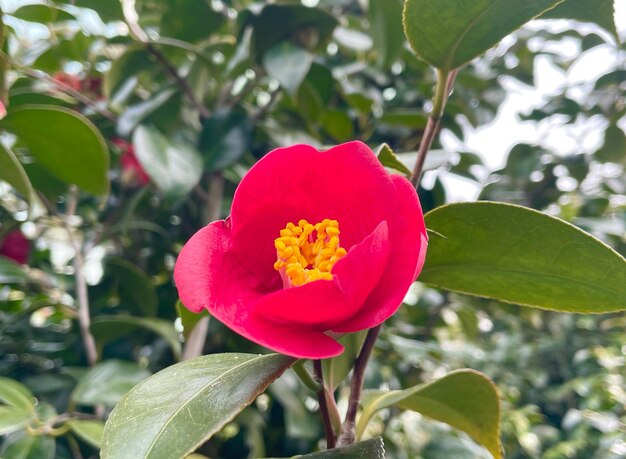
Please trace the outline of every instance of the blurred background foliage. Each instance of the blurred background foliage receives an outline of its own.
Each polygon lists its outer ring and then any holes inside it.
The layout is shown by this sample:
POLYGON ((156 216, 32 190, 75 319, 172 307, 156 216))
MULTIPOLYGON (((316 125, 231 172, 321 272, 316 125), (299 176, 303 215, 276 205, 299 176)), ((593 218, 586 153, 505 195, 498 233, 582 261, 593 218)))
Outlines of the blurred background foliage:
MULTIPOLYGON (((9 114, 0 139, 25 169, 27 181, 0 173, 0 344, 0 374, 24 385, 39 402, 23 419, 0 421, 0 457, 97 457, 102 421, 122 395, 142 378, 197 352, 189 347, 189 334, 198 319, 177 309, 171 270, 182 244, 205 223, 227 215, 236 184, 256 160, 275 147, 303 142, 321 147, 359 138, 374 148, 386 142, 409 169, 424 128, 435 79, 433 70, 408 50, 400 23, 401 0, 316 0, 264 2, 243 0, 144 0, 130 1, 64 0, 37 2, 3 0, 1 95, 9 114), (34 104, 65 108, 89 118, 106 142, 111 164, 97 150, 75 165, 61 156, 48 161, 22 138, 79 138, 67 118, 49 120, 36 111, 18 128, 11 112, 34 104), (99 362, 90 366, 78 323, 81 284, 75 269, 83 271, 99 362), (111 184, 98 184, 100 167, 111 184)), ((594 234, 624 255, 626 251, 626 50, 611 19, 599 16, 584 25, 562 20, 536 20, 460 71, 443 123, 441 140, 429 155, 420 194, 425 211, 454 200, 476 198, 518 203, 556 215, 594 234), (542 94, 508 110, 521 125, 534 129, 535 137, 516 143, 518 126, 499 122, 498 114, 514 94, 542 94), (509 151, 469 146, 478 131, 500 144, 509 139, 509 151), (600 61, 594 77, 570 82, 571 70, 600 61), (541 93, 538 80, 547 70, 560 76, 561 83, 541 93)), ((623 315, 578 316, 529 309, 442 292, 416 283, 399 312, 386 324, 367 372, 366 387, 396 389, 431 380, 453 369, 468 367, 483 371, 497 383, 503 400, 502 435, 507 458, 626 458, 626 322, 623 315)), ((198 451, 205 456, 230 458, 292 455, 314 450, 323 436, 314 395, 289 371, 250 407, 198 451)), ((388 410, 379 413, 369 433, 383 435, 389 458, 464 458, 489 457, 465 436, 414 413, 388 410)), ((211 319, 202 353, 263 351, 211 319)), ((0 408, 20 402, 4 393, 0 408)), ((345 409, 345 387, 338 386, 339 405, 345 409)))

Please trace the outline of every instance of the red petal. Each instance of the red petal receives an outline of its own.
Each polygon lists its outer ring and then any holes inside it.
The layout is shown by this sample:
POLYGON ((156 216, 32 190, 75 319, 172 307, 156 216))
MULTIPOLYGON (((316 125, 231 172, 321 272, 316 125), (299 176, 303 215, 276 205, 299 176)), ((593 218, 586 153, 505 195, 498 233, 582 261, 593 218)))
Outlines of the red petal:
POLYGON ((383 220, 363 242, 354 246, 333 268, 333 279, 315 281, 298 287, 286 288, 262 297, 253 307, 255 314, 266 317, 274 321, 283 322, 288 326, 292 324, 314 326, 323 331, 357 314, 371 290, 378 282, 386 265, 390 247, 388 236, 387 223, 383 220))
POLYGON ((408 289, 419 273, 424 263, 427 245, 427 234, 421 208, 417 194, 410 182, 402 177, 393 175, 392 179, 396 188, 395 203, 391 202, 390 207, 395 208, 392 212, 393 216, 389 224, 389 237, 392 245, 387 265, 379 283, 366 300, 365 304, 357 316, 349 319, 331 330, 340 333, 349 333, 372 327, 381 323, 393 314, 399 308, 408 289))
POLYGON ((231 235, 229 225, 224 221, 217 221, 203 228, 192 237, 183 248, 177 260, 174 272, 174 278, 182 303, 193 312, 199 312, 204 309, 209 310, 213 316, 241 335, 259 344, 279 352, 299 358, 326 358, 338 355, 343 351, 343 347, 323 332, 302 327, 285 326, 251 314, 251 305, 268 292, 265 286, 259 283, 255 276, 246 270, 242 266, 229 250, 231 246, 231 235))
POLYGON ((235 194, 232 206, 232 221, 234 249, 243 263, 268 284, 279 282, 273 266, 276 257, 273 241, 288 222, 296 222, 303 218, 314 224, 326 218, 339 220, 341 232, 341 245, 347 249, 363 240, 383 220, 387 219, 389 208, 389 197, 396 193, 388 174, 368 147, 360 142, 350 142, 320 153, 311 146, 303 145, 276 149, 257 162, 243 179, 235 194))

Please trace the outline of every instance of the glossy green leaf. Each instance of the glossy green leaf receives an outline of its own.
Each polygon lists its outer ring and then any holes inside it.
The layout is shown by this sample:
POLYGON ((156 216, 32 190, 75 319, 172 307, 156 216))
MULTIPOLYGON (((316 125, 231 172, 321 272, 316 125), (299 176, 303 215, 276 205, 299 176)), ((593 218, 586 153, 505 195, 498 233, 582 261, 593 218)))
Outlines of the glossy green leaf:
POLYGON ((602 147, 595 153, 595 157, 599 160, 605 162, 626 163, 626 135, 620 127, 614 124, 610 124, 606 129, 604 135, 604 141, 602 147))
POLYGON ((34 413, 32 410, 28 410, 0 405, 0 435, 5 435, 21 429, 26 426, 29 425, 34 418, 34 413))
POLYGON ((348 446, 297 456, 299 458, 322 459, 385 459, 385 451, 383 441, 381 437, 376 437, 364 441, 358 442, 348 446))
POLYGON ((104 428, 104 423, 101 421, 77 420, 69 421, 68 424, 72 432, 77 435, 81 439, 93 447, 98 449, 101 448, 104 428))
POLYGON ((203 128, 199 142, 199 148, 207 166, 210 170, 219 171, 233 164, 238 160, 249 150, 252 137, 252 124, 245 112, 236 110, 218 109, 203 124, 203 128))
POLYGON ((135 364, 130 362, 118 360, 107 360, 98 364, 92 368, 82 377, 75 390, 73 396, 74 401, 80 405, 93 406, 102 404, 111 407, 115 405, 119 400, 139 382, 150 376, 150 371, 140 368, 135 364))
POLYGON ((262 60, 264 68, 269 75, 279 81, 281 85, 290 95, 294 96, 300 85, 306 76, 310 68, 313 61, 313 55, 305 49, 288 41, 284 41, 275 45, 265 53, 262 60))
POLYGON ((337 340, 344 346, 344 351, 339 356, 322 361, 324 380, 326 385, 334 391, 337 387, 347 376, 354 366, 354 362, 363 344, 365 338, 367 334, 367 329, 363 331, 344 335, 337 340))
POLYGON ((368 16, 370 27, 370 33, 373 40, 377 55, 377 64, 383 68, 388 68, 399 56, 402 51, 405 42, 405 38, 402 29, 402 0, 369 0, 369 7, 368 16))
POLYGON ((566 222, 531 209, 515 205, 491 202, 449 204, 435 209, 426 215, 426 227, 443 236, 430 238, 426 262, 418 280, 448 290, 523 305, 576 313, 600 313, 626 310, 626 259, 597 239, 566 222))
POLYGON ((614 18, 615 13, 614 4, 614 0, 566 0, 555 8, 544 13, 540 18, 543 19, 571 19, 583 22, 595 23, 610 33, 619 42, 619 37, 614 18))
POLYGON ((161 191, 169 198, 179 198, 184 196, 198 183, 203 171, 202 161, 197 151, 190 145, 181 141, 170 140, 153 127, 141 126, 134 131, 133 140, 136 155, 146 172, 161 191))
POLYGON ((403 15, 404 31, 413 50, 417 55, 432 65, 447 72, 459 67, 485 52, 507 35, 514 31, 530 20, 564 0, 440 0, 436 2, 429 0, 405 0, 403 15))
POLYGON ((402 162, 398 158, 391 149, 388 144, 384 143, 377 148, 376 152, 378 159, 382 165, 388 168, 393 169, 399 172, 408 177, 412 174, 411 170, 402 162))
POLYGON ((31 183, 24 169, 12 151, 0 143, 0 179, 4 180, 10 184, 25 198, 30 201, 33 196, 33 191, 31 183))
POLYGON ((19 431, 11 434, 4 438, 0 452, 0 457, 8 459, 55 459, 56 445, 54 437, 42 435, 34 436, 29 435, 24 431, 19 431))
POLYGON ((460 370, 452 372, 437 380, 401 391, 373 392, 363 398, 363 411, 357 425, 357 436, 361 435, 370 419, 378 410, 394 406, 418 412, 430 418, 447 424, 466 433, 475 441, 484 447, 497 459, 503 458, 500 440, 500 402, 497 390, 492 381, 484 375, 474 370, 460 370))
POLYGON ((192 452, 201 444, 218 431, 248 405, 294 362, 293 358, 278 354, 262 355, 240 354, 217 354, 204 356, 168 367, 138 385, 120 401, 111 414, 105 427, 103 446, 101 453, 103 459, 128 458, 181 458, 192 452))
POLYGON ((99 131, 88 119, 76 112, 57 106, 32 105, 19 107, 10 112, 8 116, 0 121, 0 128, 6 129, 15 134, 26 144, 38 163, 60 179, 68 183, 76 185, 85 191, 99 195, 108 193, 109 184, 107 175, 109 164, 109 156, 105 141, 99 131))
POLYGON ((113 340, 132 332, 138 328, 143 328, 155 333, 164 339, 170 347, 176 359, 180 359, 182 351, 181 343, 178 338, 179 333, 176 330, 172 322, 166 320, 155 318, 136 317, 127 315, 120 315, 114 316, 104 316, 95 318, 91 324, 91 330, 94 337, 100 344, 108 341, 113 340))
POLYGON ((12 407, 22 409, 26 411, 34 412, 35 402, 34 396, 26 386, 10 378, 0 377, 0 403, 12 407))

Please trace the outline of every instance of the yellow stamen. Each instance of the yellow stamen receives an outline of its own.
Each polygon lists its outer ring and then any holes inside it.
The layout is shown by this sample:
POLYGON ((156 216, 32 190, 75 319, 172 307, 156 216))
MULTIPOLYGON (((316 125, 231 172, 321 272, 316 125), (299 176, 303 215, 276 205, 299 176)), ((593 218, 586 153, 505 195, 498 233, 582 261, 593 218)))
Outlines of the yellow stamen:
POLYGON ((291 286, 297 286, 320 279, 328 280, 332 279, 331 271, 335 263, 346 254, 346 250, 340 246, 339 236, 340 232, 338 221, 326 219, 314 225, 303 219, 299 221, 297 225, 289 222, 285 228, 280 231, 280 237, 276 238, 274 243, 277 254, 277 260, 274 265, 274 269, 280 272, 286 285, 291 286))

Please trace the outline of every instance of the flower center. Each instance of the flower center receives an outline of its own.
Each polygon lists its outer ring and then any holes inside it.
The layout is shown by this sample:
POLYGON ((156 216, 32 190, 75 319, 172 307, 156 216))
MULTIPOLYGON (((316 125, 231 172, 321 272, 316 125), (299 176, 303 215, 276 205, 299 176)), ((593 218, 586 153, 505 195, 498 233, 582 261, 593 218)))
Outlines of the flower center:
POLYGON ((338 221, 326 219, 314 225, 303 219, 296 225, 290 222, 285 228, 280 231, 280 236, 273 241, 277 252, 277 259, 273 268, 280 272, 285 286, 299 286, 317 280, 323 279, 328 280, 332 279, 331 270, 335 263, 346 254, 346 250, 340 246, 339 236, 340 232, 338 221))

